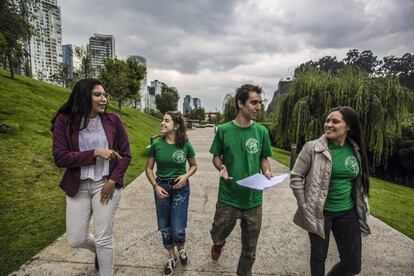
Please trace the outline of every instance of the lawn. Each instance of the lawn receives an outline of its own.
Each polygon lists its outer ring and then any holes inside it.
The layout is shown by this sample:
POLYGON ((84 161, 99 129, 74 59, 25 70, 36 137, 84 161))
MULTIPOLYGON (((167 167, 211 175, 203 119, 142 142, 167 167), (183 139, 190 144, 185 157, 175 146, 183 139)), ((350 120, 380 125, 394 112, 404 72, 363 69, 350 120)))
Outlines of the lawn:
MULTIPOLYGON (((374 177, 370 177, 370 193, 369 202, 372 215, 414 240, 414 217, 413 213, 414 207, 414 189, 383 180, 374 177)), ((272 147, 273 159, 289 167, 290 161, 290 152, 278 148, 272 147)))
MULTIPOLYGON (((69 94, 69 90, 17 75, 17 80, 10 80, 8 72, 0 69, 0 157, 0 235, 0 275, 5 275, 11 272, 65 232, 65 196, 58 186, 63 170, 55 167, 51 154, 51 143, 50 120, 57 109, 66 99, 69 94)), ((145 163, 145 148, 148 144, 151 136, 159 133, 159 119, 127 107, 123 107, 121 116, 126 125, 131 146, 132 160, 125 177, 125 182, 129 183, 143 171, 145 163)), ((114 110, 110 105, 110 110, 114 110)))

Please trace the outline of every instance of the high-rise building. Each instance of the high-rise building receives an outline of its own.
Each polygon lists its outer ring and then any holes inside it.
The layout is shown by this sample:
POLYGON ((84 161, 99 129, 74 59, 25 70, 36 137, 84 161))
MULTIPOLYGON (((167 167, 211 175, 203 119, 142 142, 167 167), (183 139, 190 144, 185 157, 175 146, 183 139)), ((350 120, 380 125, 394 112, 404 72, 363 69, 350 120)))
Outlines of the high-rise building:
POLYGON ((71 44, 67 44, 62 46, 63 62, 63 64, 67 66, 67 78, 72 80, 74 76, 74 72, 75 74, 77 70, 79 70, 81 66, 81 62, 75 53, 75 47, 71 44))
POLYGON ((201 100, 198 98, 193 98, 193 103, 194 109, 201 108, 201 100))
POLYGON ((72 44, 65 44, 67 45, 62 45, 63 63, 67 68, 67 78, 69 79, 73 79, 74 66, 73 63, 73 48, 72 44))
MULTIPOLYGON (((143 79, 141 81, 140 93, 141 97, 141 103, 140 109, 143 110, 145 109, 146 100, 145 100, 147 92, 147 75, 145 72, 145 75, 143 79)), ((129 57, 128 59, 132 59, 136 61, 145 68, 146 71, 147 67, 146 60, 144 57, 136 55, 134 55, 129 57)))
POLYGON ((89 51, 91 58, 91 62, 92 76, 96 78, 100 77, 100 71, 105 65, 105 61, 108 59, 113 59, 115 56, 115 39, 113 35, 97 34, 96 33, 91 37, 89 39, 89 51))
POLYGON ((39 1, 33 1, 33 4, 29 5, 30 12, 34 14, 34 18, 31 22, 36 31, 34 35, 31 38, 28 46, 28 50, 30 54, 30 61, 31 75, 35 78, 51 82, 53 81, 52 75, 59 74, 59 66, 62 62, 62 43, 61 20, 61 12, 56 0, 41 0, 39 1))
POLYGON ((161 94, 162 86, 164 83, 161 82, 157 80, 153 80, 155 81, 151 81, 151 86, 148 86, 148 92, 145 99, 146 104, 145 105, 145 110, 156 110, 155 97, 157 95, 161 94))
POLYGON ((190 95, 186 95, 184 98, 183 105, 183 113, 185 114, 191 112, 193 108, 192 109, 193 100, 192 102, 192 97, 190 95))

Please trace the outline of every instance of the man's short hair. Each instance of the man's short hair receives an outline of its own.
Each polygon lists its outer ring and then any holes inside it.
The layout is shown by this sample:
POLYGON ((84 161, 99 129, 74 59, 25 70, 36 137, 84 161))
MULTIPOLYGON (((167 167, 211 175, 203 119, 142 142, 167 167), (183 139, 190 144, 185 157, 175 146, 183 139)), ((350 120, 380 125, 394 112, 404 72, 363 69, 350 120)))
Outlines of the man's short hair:
POLYGON ((245 84, 240 87, 236 89, 235 100, 235 106, 238 113, 239 109, 238 102, 240 101, 244 105, 249 97, 249 92, 255 92, 259 94, 263 93, 262 92, 262 88, 256 85, 249 84, 245 84))

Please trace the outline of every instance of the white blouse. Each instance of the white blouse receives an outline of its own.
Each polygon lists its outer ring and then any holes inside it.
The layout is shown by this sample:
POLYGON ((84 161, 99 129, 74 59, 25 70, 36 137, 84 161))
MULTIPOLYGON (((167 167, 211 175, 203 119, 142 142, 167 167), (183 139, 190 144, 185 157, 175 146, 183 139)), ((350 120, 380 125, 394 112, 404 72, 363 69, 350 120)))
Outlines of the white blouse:
MULTIPOLYGON (((108 149, 108 143, 106 135, 99 115, 97 117, 90 119, 87 127, 79 132, 79 145, 80 151, 84 151, 91 150, 97 148, 108 149)), ((96 161, 95 165, 85 166, 81 167, 81 180, 90 179, 94 181, 99 181, 105 176, 109 176, 109 161, 96 156, 96 161)))

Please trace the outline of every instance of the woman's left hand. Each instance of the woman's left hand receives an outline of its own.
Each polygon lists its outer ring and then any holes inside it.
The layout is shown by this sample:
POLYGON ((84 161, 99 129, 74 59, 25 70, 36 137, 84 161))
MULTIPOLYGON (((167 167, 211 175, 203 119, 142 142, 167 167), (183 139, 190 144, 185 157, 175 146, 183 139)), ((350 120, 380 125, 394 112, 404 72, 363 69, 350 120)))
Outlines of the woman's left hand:
POLYGON ((188 183, 188 177, 185 175, 181 175, 176 178, 174 182, 177 184, 173 185, 173 189, 180 189, 188 183))
POLYGON ((103 205, 107 204, 112 198, 114 192, 115 186, 115 181, 109 179, 104 185, 101 191, 101 196, 100 200, 103 205))

